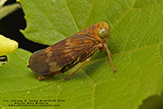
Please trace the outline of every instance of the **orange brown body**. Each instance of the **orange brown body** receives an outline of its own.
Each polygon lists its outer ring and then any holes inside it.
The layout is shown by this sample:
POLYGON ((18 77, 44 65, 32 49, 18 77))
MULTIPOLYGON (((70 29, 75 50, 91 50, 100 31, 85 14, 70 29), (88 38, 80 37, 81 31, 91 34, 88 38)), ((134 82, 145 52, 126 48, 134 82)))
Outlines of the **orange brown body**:
POLYGON ((39 77, 39 80, 44 80, 46 75, 51 76, 52 76, 59 73, 63 73, 75 66, 77 64, 81 62, 84 62, 77 70, 65 78, 65 80, 70 76, 76 73, 84 64, 90 60, 95 51, 97 51, 99 48, 101 53, 102 52, 105 50, 107 51, 110 61, 111 65, 114 70, 114 72, 116 71, 112 63, 111 58, 111 54, 108 49, 107 46, 110 36, 110 28, 108 24, 104 22, 99 22, 101 23, 94 24, 87 27, 81 31, 47 48, 42 50, 37 51, 31 55, 30 60, 29 58, 29 63, 28 67, 34 72, 38 73, 43 75, 39 77))

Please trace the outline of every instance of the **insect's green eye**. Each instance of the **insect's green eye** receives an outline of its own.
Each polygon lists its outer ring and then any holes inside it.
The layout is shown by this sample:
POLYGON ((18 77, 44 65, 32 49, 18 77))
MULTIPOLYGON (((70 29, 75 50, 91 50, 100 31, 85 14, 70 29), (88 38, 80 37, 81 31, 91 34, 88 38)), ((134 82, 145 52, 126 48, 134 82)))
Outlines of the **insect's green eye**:
POLYGON ((106 37, 108 34, 108 32, 106 28, 100 28, 98 31, 98 35, 101 37, 106 37))

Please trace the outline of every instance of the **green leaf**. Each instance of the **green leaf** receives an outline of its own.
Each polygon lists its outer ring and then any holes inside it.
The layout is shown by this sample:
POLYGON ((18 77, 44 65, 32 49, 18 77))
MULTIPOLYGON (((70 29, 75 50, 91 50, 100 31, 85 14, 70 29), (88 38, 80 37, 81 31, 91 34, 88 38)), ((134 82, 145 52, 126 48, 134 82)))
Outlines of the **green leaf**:
MULTIPOLYGON (((27 51, 19 49, 14 53, 9 55, 9 62, 4 66, 0 67, 1 78, 0 87, 0 107, 6 107, 10 104, 19 103, 10 100, 28 100, 21 103, 26 103, 30 100, 38 100, 39 103, 45 103, 58 106, 53 106, 55 108, 57 107, 67 109, 88 109, 92 108, 113 109, 137 109, 145 99, 153 95, 156 95, 163 91, 163 37, 162 38, 163 30, 162 26, 163 22, 162 18, 163 12, 163 0, 125 0, 127 1, 113 0, 102 1, 98 0, 45 0, 47 1, 39 0, 29 0, 31 1, 22 0, 21 3, 26 14, 27 26, 26 30, 22 33, 29 39, 38 42, 51 45, 83 29, 87 26, 102 21, 109 23, 111 30, 111 35, 108 46, 112 54, 112 60, 117 71, 118 72, 114 74, 112 69, 106 52, 102 53, 98 51, 94 54, 93 59, 65 82, 64 77, 73 72, 76 67, 64 74, 60 74, 47 78, 43 81, 38 81, 37 79, 39 75, 34 73, 26 67, 28 64, 28 60, 31 54, 27 51), (53 100, 53 101, 42 102, 39 100, 53 100), (54 102, 54 100, 62 100, 63 101, 54 102)), ((22 108, 43 108, 40 106, 25 106, 27 107, 19 106, 22 108)), ((36 101, 30 101, 31 104, 38 102, 36 101)), ((51 106, 43 107, 49 109, 51 106)))

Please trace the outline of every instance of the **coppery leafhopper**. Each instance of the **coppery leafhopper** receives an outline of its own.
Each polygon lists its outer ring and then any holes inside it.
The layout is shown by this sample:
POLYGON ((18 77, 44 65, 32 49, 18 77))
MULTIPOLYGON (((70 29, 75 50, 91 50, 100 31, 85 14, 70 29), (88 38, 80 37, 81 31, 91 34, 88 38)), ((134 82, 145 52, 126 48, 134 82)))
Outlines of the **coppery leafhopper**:
POLYGON ((37 79, 42 80, 46 79, 45 78, 45 76, 52 76, 61 73, 63 73, 74 67, 76 65, 81 62, 83 62, 81 66, 75 71, 71 74, 66 77, 65 78, 64 80, 76 73, 81 67, 91 59, 95 51, 97 51, 99 48, 101 53, 102 52, 105 50, 106 50, 110 60, 111 65, 115 73, 116 71, 116 70, 113 65, 111 58, 111 54, 107 47, 107 44, 109 40, 110 36, 110 29, 109 25, 105 22, 101 22, 99 23, 90 25, 83 30, 53 45, 48 47, 48 48, 37 51, 31 55, 30 60, 29 58, 29 63, 28 67, 34 72, 38 73, 39 74, 43 74, 37 79))

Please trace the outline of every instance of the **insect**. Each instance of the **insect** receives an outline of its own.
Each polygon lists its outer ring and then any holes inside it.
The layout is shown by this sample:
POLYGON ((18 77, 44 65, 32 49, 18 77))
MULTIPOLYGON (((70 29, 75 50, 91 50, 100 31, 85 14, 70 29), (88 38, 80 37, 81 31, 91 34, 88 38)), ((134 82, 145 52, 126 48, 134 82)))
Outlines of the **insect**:
POLYGON ((110 29, 109 25, 105 22, 101 22, 99 23, 93 24, 89 26, 77 33, 53 45, 41 50, 34 52, 31 56, 29 60, 29 64, 28 67, 34 72, 35 72, 42 75, 37 79, 42 80, 46 79, 45 78, 45 76, 52 76, 57 74, 66 72, 67 71, 72 68, 79 63, 83 62, 80 67, 71 74, 64 78, 64 80, 65 80, 76 73, 83 65, 90 61, 95 51, 97 51, 99 48, 101 53, 102 52, 105 50, 106 50, 109 57, 110 63, 115 73, 116 71, 116 70, 113 65, 111 58, 111 54, 107 47, 107 44, 109 40, 110 36, 110 29))

